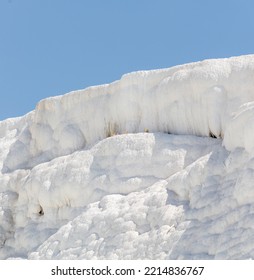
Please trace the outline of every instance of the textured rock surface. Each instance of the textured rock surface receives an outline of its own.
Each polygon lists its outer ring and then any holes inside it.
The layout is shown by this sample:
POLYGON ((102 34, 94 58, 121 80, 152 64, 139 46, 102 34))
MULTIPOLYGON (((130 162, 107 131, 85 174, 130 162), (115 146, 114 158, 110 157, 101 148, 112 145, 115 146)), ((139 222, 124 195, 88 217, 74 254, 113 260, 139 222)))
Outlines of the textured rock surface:
POLYGON ((120 80, 108 85, 94 87, 41 101, 34 111, 21 118, 9 119, 0 123, 0 258, 68 259, 231 259, 254 258, 254 237, 254 191, 253 186, 254 170, 254 112, 254 55, 226 59, 211 60, 160 70, 136 72, 125 75, 120 80))

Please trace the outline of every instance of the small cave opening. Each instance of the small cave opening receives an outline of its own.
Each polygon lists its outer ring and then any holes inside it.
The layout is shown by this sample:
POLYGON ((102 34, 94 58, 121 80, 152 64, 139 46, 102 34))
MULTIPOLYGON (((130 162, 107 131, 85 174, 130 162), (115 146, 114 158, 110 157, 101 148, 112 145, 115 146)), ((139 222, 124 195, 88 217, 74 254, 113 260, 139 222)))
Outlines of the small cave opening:
POLYGON ((41 216, 45 215, 44 214, 44 212, 42 206, 40 206, 39 209, 38 215, 41 216))
POLYGON ((215 136, 211 131, 209 133, 209 137, 213 138, 217 138, 216 134, 215 136))

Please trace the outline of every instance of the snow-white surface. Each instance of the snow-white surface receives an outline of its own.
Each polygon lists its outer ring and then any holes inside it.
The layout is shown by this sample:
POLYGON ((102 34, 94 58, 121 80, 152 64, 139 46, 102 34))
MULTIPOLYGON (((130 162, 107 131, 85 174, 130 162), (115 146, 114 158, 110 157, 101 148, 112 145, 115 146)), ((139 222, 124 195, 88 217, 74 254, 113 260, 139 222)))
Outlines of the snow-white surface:
POLYGON ((254 187, 254 55, 226 59, 210 60, 159 70, 135 72, 125 75, 118 81, 111 84, 93 87, 40 101, 35 110, 23 117, 0 121, 0 258, 61 259, 236 259, 254 258, 254 187))

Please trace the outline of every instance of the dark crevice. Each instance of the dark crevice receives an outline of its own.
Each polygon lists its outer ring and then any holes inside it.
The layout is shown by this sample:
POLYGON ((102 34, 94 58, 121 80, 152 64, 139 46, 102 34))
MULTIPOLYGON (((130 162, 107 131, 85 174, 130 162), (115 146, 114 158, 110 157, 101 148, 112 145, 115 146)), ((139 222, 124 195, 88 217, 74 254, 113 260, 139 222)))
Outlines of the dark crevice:
POLYGON ((217 138, 216 134, 215 136, 211 131, 209 133, 209 137, 213 138, 217 138))
POLYGON ((43 208, 40 206, 39 213, 38 211, 39 216, 43 216, 44 214, 43 208))

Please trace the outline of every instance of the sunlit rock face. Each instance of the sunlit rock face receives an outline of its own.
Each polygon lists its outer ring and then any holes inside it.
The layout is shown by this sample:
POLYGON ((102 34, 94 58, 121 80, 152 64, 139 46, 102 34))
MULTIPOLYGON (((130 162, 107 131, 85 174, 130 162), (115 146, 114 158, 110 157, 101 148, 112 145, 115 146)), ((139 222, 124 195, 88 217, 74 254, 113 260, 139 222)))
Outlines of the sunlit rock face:
POLYGON ((118 81, 107 85, 97 86, 40 101, 35 110, 22 117, 0 121, 0 258, 63 259, 235 259, 252 258, 254 254, 253 235, 254 189, 252 185, 254 174, 254 55, 226 59, 208 60, 161 70, 135 72, 125 75, 118 81))

